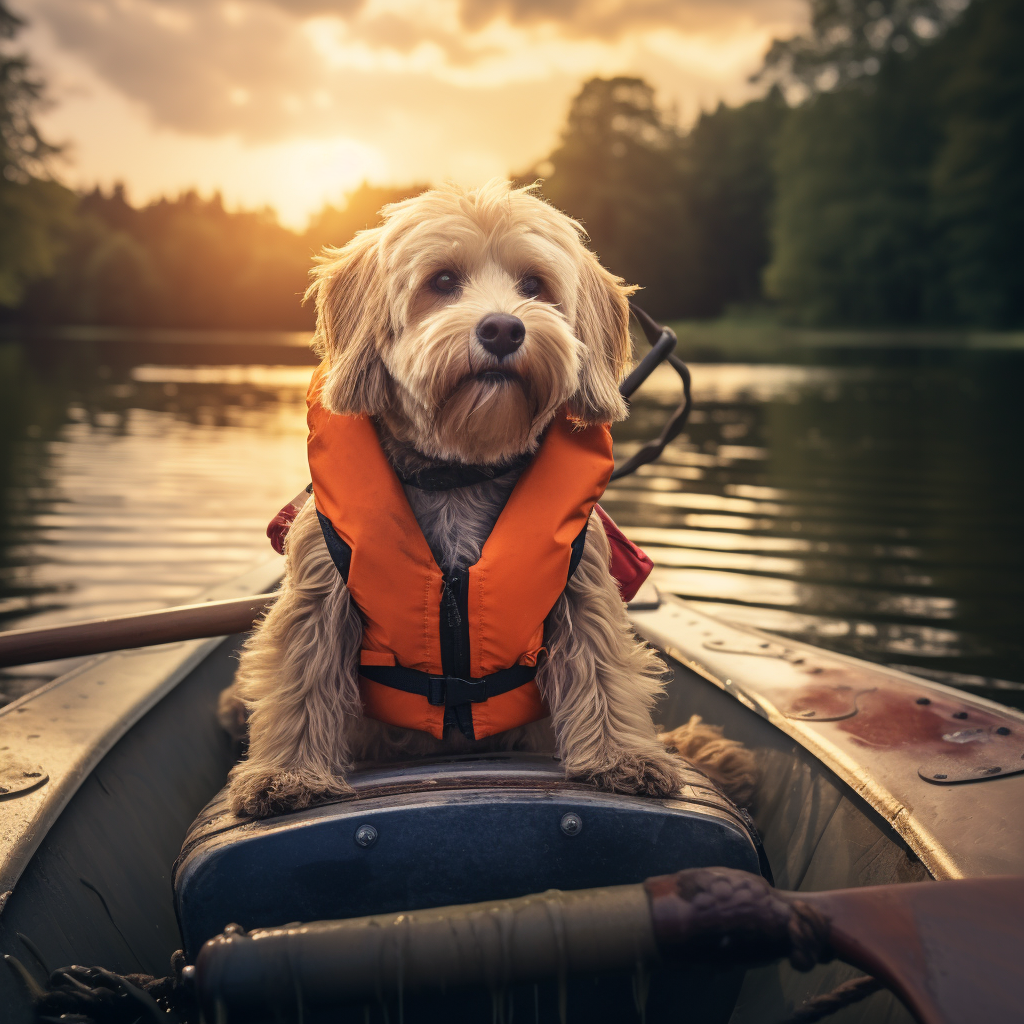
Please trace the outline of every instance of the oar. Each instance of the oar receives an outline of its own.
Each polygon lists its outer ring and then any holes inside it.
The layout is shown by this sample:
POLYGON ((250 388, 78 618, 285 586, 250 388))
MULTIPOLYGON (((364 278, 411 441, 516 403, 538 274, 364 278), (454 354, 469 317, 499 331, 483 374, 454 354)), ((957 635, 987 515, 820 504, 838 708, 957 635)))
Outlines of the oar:
POLYGON ((635 885, 568 892, 557 891, 496 902, 245 931, 235 924, 203 946, 194 968, 186 969, 208 1020, 257 1012, 262 1016, 292 1013, 298 993, 309 1007, 373 1000, 389 994, 448 991, 461 986, 499 987, 572 973, 632 968, 662 960, 718 967, 755 966, 787 956, 800 971, 837 958, 869 972, 898 995, 921 1024, 1020 1024, 1024 1016, 1019 979, 1021 951, 1024 947, 1024 877, 1004 877, 917 883, 813 893, 776 891, 761 877, 732 869, 690 869, 635 885))
POLYGON ((83 621, 59 626, 17 630, 0 633, 0 668, 201 638, 220 636, 247 631, 276 598, 277 594, 261 594, 241 598, 181 606, 147 612, 83 621))

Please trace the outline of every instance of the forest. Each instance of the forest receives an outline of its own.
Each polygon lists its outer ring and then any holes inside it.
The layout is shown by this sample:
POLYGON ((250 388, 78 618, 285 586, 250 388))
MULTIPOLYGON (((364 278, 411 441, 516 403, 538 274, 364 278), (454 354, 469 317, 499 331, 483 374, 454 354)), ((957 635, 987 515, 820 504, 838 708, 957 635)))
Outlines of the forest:
MULTIPOLYGON (((757 76, 762 98, 705 112, 688 129, 678 125, 649 84, 638 78, 594 79, 584 84, 572 104, 558 144, 546 159, 512 174, 520 182, 539 181, 543 195, 585 225, 594 248, 610 269, 644 288, 642 302, 655 316, 687 320, 750 312, 793 324, 828 327, 1024 328, 1024 59, 1024 5, 1017 0, 976 0, 964 9, 950 0, 812 0, 809 33, 773 43, 757 76)), ((45 90, 15 43, 21 24, 0 2, 0 322, 16 325, 92 324, 143 327, 301 329, 311 327, 312 312, 300 303, 312 254, 375 223, 380 206, 427 187, 383 188, 366 184, 315 216, 301 234, 280 226, 273 211, 228 211, 218 195, 205 199, 192 192, 134 207, 121 188, 76 195, 50 176, 53 151, 32 120, 45 90)))

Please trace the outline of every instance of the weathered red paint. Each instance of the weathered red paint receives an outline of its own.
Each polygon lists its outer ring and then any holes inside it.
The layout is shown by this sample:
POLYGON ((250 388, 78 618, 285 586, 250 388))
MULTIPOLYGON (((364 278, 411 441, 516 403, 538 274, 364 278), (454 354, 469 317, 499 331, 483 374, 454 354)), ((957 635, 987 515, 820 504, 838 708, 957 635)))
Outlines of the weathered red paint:
POLYGON ((934 696, 934 692, 880 673, 861 671, 851 667, 789 660, 808 679, 805 685, 773 691, 772 700, 785 716, 809 722, 832 722, 858 746, 879 751, 905 752, 912 761, 909 767, 929 782, 944 784, 974 780, 1024 771, 1024 729, 995 712, 991 712, 953 696, 934 696))
POLYGON ((802 688, 788 700, 780 700, 779 709, 788 717, 811 721, 832 721, 845 719, 858 714, 861 698, 872 690, 841 681, 846 675, 840 670, 835 672, 827 671, 816 677, 815 683, 802 688), (830 680, 829 675, 839 676, 837 681, 830 680))

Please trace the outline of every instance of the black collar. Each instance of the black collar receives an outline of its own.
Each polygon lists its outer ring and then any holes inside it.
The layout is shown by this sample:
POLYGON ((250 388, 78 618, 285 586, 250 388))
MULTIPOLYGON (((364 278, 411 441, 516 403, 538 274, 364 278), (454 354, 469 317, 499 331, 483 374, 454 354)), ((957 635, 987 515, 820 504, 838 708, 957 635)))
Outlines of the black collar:
POLYGON ((533 453, 526 453, 513 459, 493 465, 470 465, 459 463, 443 463, 426 467, 413 471, 407 471, 394 466, 396 475, 403 484, 427 491, 439 491, 455 489, 492 480, 514 471, 523 469, 533 459, 533 453))

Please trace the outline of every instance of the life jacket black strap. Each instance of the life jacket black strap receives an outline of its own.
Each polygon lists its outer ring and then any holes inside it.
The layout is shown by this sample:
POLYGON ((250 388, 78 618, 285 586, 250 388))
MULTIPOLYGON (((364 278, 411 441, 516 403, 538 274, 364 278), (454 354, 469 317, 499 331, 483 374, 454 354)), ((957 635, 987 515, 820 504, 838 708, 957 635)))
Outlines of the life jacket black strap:
POLYGON ((344 580, 347 583, 351 559, 351 548, 338 534, 330 520, 317 509, 316 512, 330 557, 344 580))
POLYGON ((584 552, 586 542, 587 532, 590 517, 588 516, 581 531, 573 541, 571 547, 570 562, 567 577, 567 582, 572 579, 582 559, 584 552))
POLYGON ((426 697, 429 704, 437 706, 456 707, 485 701, 490 698, 508 692, 533 680, 538 668, 533 665, 516 665, 477 679, 465 679, 453 676, 435 675, 399 666, 376 666, 364 665, 359 668, 360 676, 396 689, 426 697))

